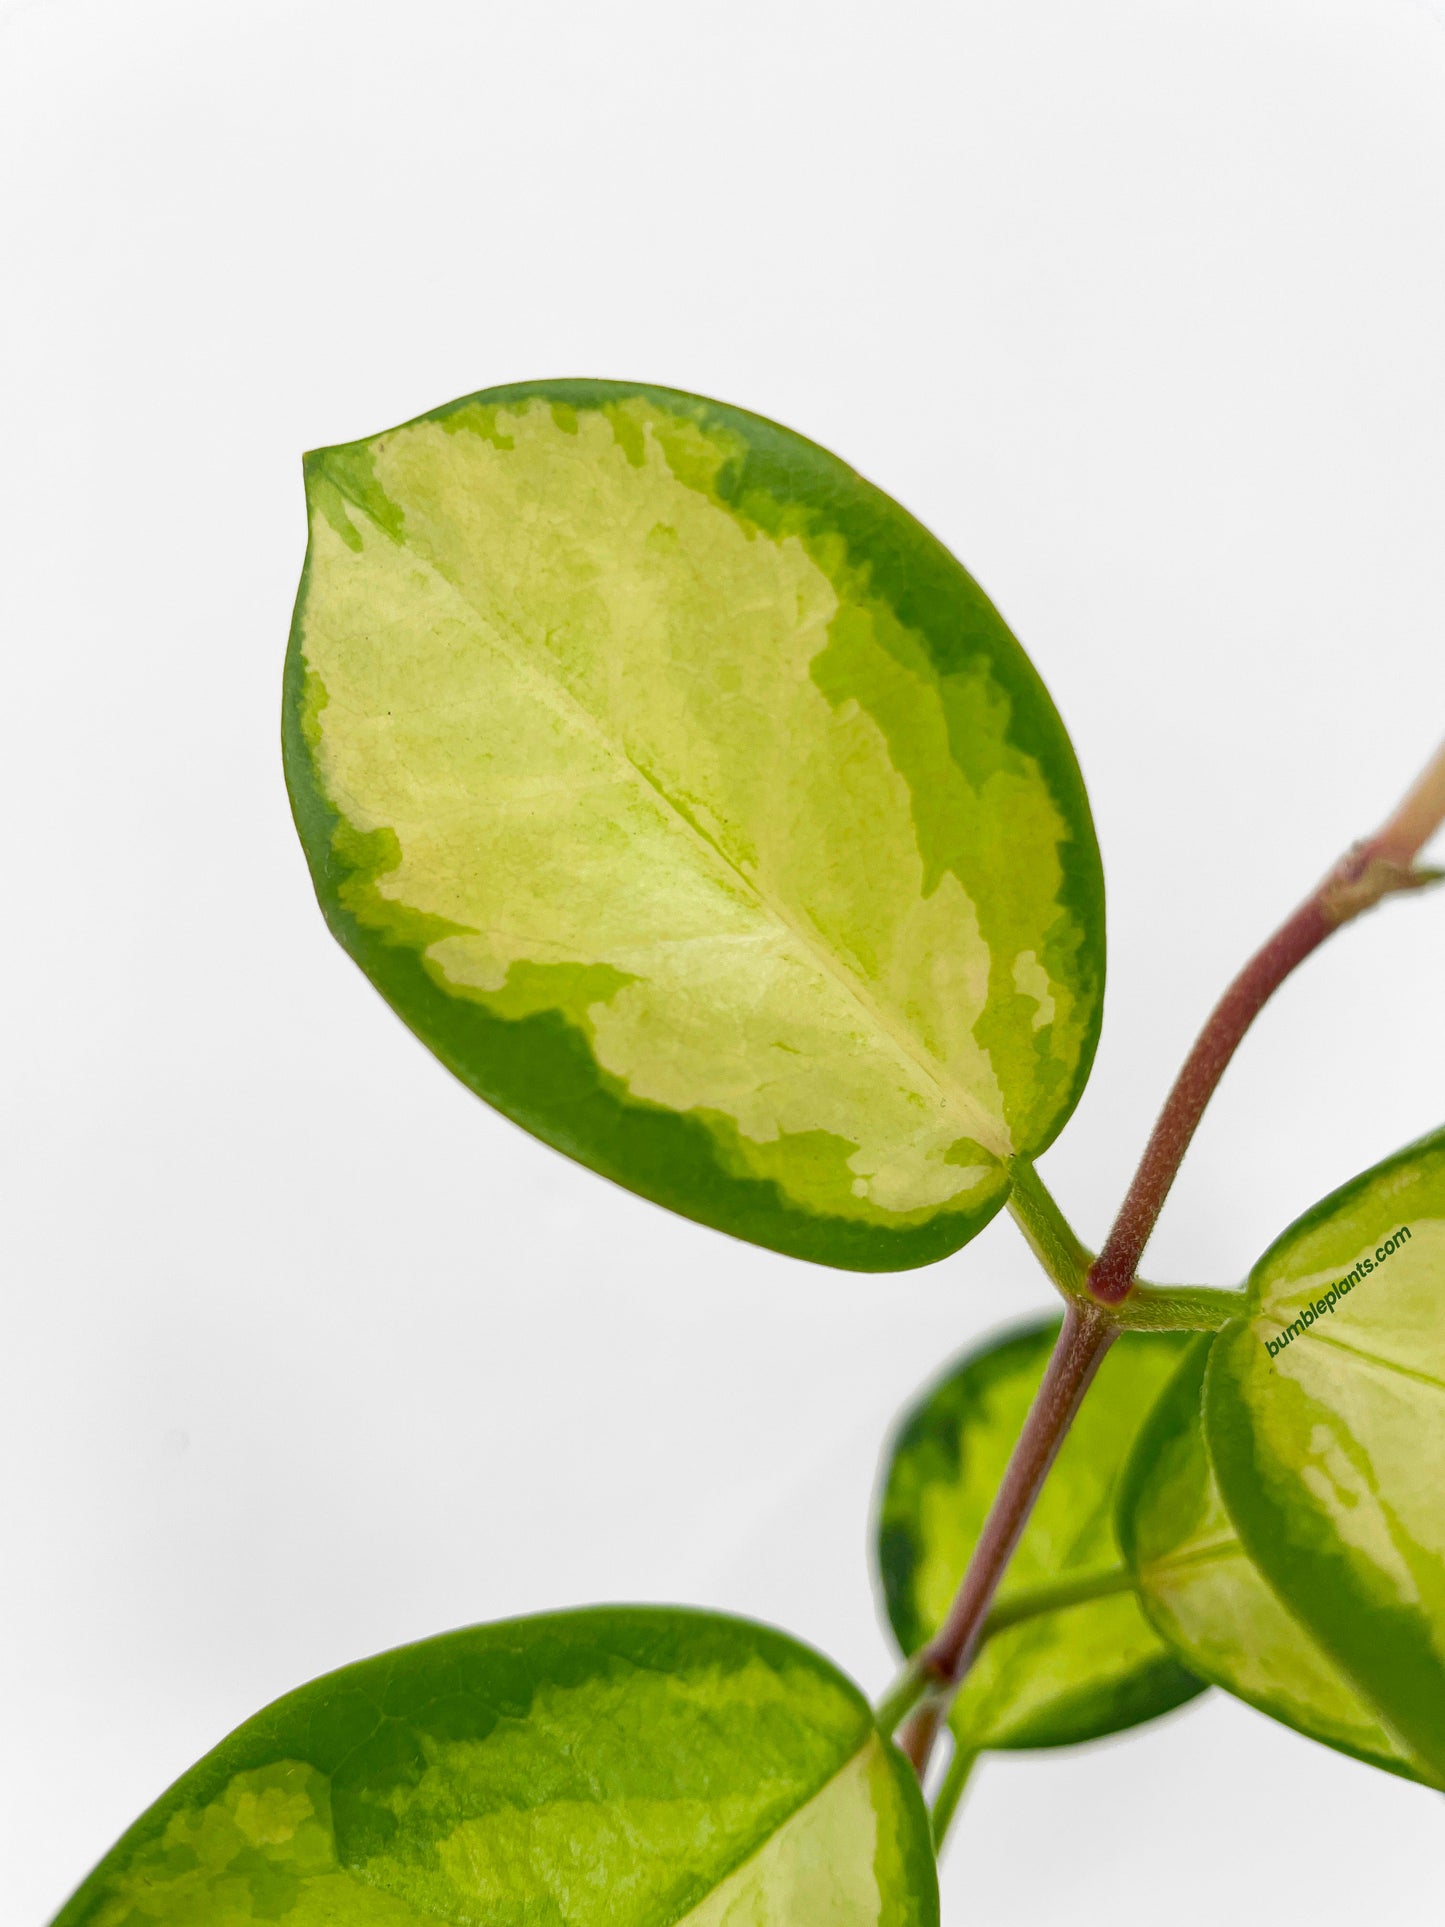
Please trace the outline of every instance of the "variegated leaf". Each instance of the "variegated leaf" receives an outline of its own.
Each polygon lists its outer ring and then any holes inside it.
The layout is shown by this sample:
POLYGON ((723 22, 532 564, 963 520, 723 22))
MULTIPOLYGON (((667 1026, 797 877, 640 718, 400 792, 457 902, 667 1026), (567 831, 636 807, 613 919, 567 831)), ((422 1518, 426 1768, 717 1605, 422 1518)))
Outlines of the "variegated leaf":
POLYGON ((1143 1607, 1154 1627, 1186 1667, 1283 1723, 1350 1755, 1408 1778, 1432 1781, 1434 1777, 1387 1727, 1278 1596, 1246 1553, 1221 1499, 1204 1436, 1201 1393, 1213 1335, 1200 1334, 1139 1433, 1119 1495, 1119 1535, 1143 1607))
POLYGON ((1368 1705, 1437 1778, 1445 1779, 1445 1212, 1444 1130, 1397 1154, 1325 1199, 1285 1232, 1250 1275, 1249 1314, 1225 1327, 1215 1342, 1205 1383, 1204 1413, 1209 1450, 1224 1502, 1247 1553, 1273 1589, 1368 1705))
POLYGON ((823 1659, 781 1635, 744 1622, 677 1610, 603 1609, 469 1629, 393 1652, 318 1680, 259 1713, 173 1786, 121 1840, 57 1917, 54 1927, 580 1927, 795 1927, 938 1927, 937 1891, 926 1815, 912 1772, 878 1733, 862 1695, 823 1659))
POLYGON ((825 451, 752 415, 676 393, 624 384, 561 382, 495 390, 307 460, 311 538, 289 655, 284 736, 288 782, 317 891, 334 932, 408 1023, 468 1085, 546 1140, 640 1193, 729 1232, 811 1259, 863 1269, 896 1269, 946 1255, 983 1225, 1007 1195, 1009 1161, 1046 1147, 1079 1097, 1098 1033, 1103 967, 1102 884, 1088 807, 1066 735, 1028 660, 969 575, 914 519, 825 451))

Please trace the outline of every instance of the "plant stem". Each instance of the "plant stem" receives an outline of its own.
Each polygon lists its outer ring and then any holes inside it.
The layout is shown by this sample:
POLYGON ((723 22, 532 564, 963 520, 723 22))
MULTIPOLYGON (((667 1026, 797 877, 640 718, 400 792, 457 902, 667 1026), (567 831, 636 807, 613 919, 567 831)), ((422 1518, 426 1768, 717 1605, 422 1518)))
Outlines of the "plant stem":
POLYGON ((930 1694, 911 1717, 899 1742, 921 1778, 951 1697, 966 1673, 978 1646, 996 1589, 1069 1426, 1118 1328, 1109 1313, 1071 1300, 1066 1307, 1062 1329, 949 1614, 916 1660, 930 1694))
POLYGON ((901 1722, 926 1694, 930 1686, 929 1677, 915 1661, 905 1667, 893 1685, 874 1708, 875 1723, 885 1736, 891 1736, 901 1722))
POLYGON ((1112 1310, 1122 1329, 1215 1331, 1245 1311, 1246 1296, 1243 1290, 1198 1286, 1159 1286, 1135 1280, 1129 1295, 1112 1310))
MULTIPOLYGON (((997 1633, 1037 1616, 1133 1589, 1133 1577, 1123 1565, 1032 1588, 990 1611, 979 1638, 980 1647, 997 1633)), ((875 1721, 882 1733, 890 1736, 919 1703, 936 1690, 936 1682, 918 1657, 909 1662, 874 1708, 875 1721)))
POLYGON ((1011 1189, 1008 1207, 1047 1275, 1066 1298, 1087 1297, 1087 1279, 1093 1254, 1080 1241, 1030 1161, 1021 1157, 1010 1160, 1011 1189))
POLYGON ((1205 1108, 1234 1052, 1267 1000, 1296 967, 1333 932, 1389 894, 1435 881, 1437 874, 1414 868, 1417 853, 1445 818, 1445 748, 1444 744, 1384 827, 1350 851, 1239 973, 1211 1014, 1170 1091, 1114 1225, 1089 1274, 1089 1289, 1100 1303, 1116 1306, 1131 1292, 1140 1258, 1205 1108))
POLYGON ((1445 821, 1445 742, 1444 742, 1391 816, 1371 840, 1378 856, 1400 867, 1409 868, 1420 851, 1445 821))
MULTIPOLYGON (((1083 1245, 1030 1161, 1019 1157, 1009 1163, 1013 1182, 1008 1206, 1044 1270, 1065 1299, 1095 1304, 1087 1282, 1094 1255, 1083 1245)), ((1217 1330, 1243 1309, 1242 1291, 1200 1286, 1160 1287, 1137 1279, 1128 1298, 1112 1310, 1123 1329, 1217 1330)))
POLYGON ((918 1706, 898 1737, 898 1747, 914 1767, 919 1780, 923 1780, 932 1751, 946 1717, 947 1703, 945 1699, 934 1697, 918 1706))
POLYGON ((1063 1579, 1018 1593, 991 1610, 983 1628, 980 1645, 1009 1628, 1044 1614, 1061 1611, 1099 1599, 1116 1596, 1134 1589, 1134 1576, 1125 1566, 1119 1565, 1105 1570, 1063 1579))
POLYGON ((979 1755, 979 1751, 956 1747, 941 1785, 932 1805, 930 1816, 931 1831, 935 1854, 939 1853, 979 1755))
POLYGON ((1274 990, 1332 932, 1391 893, 1436 882, 1442 873, 1416 868, 1416 855, 1445 819, 1445 743, 1381 829, 1348 852, 1231 984, 1204 1027, 1170 1092, 1109 1238, 1093 1263, 1027 1159, 1013 1163, 1012 1210, 1034 1250, 1067 1302, 1060 1336, 948 1616, 885 1703, 888 1713, 914 1706, 898 1742, 922 1779, 951 1700, 985 1635, 992 1599, 1056 1454, 1109 1345, 1124 1327, 1216 1330, 1237 1313, 1243 1295, 1201 1287, 1161 1289, 1137 1282, 1137 1265, 1205 1107, 1242 1038, 1274 990))

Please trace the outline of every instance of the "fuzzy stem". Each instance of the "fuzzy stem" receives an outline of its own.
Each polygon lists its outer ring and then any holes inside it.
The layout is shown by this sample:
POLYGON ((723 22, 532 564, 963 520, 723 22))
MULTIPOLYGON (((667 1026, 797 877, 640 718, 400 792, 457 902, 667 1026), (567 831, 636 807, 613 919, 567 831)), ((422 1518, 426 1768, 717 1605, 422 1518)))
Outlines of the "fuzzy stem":
POLYGON ((1082 1244, 1029 1160, 1021 1157, 1009 1161, 1012 1184, 1008 1207, 1044 1270, 1065 1298, 1086 1297, 1088 1273, 1093 1254, 1082 1244))
POLYGON ((1246 1295, 1242 1290, 1201 1286, 1160 1286, 1136 1280, 1128 1296, 1114 1308, 1114 1316, 1123 1329, 1214 1331, 1244 1312, 1246 1295))

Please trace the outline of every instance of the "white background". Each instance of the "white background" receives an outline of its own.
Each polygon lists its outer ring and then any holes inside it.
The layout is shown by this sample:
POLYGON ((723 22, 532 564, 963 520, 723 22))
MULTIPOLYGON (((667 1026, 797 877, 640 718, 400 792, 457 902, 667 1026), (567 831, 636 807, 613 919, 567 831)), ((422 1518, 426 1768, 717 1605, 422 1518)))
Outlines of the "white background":
MULTIPOLYGON (((867 1512, 880 1442, 895 1411, 953 1350, 1050 1298, 1006 1217, 954 1261, 899 1278, 825 1274, 669 1218, 535 1144, 451 1082, 324 933, 288 819, 277 750, 278 678, 303 543, 301 449, 366 434, 479 386, 560 373, 646 378, 741 402, 831 445, 924 518, 980 577, 1032 652, 1073 734, 1093 798, 1110 883, 1111 997, 1094 1082, 1043 1172, 1089 1238, 1100 1238, 1167 1079, 1228 972, 1348 841, 1380 818, 1445 723, 1445 23, 1410 0, 978 0, 947 4, 442 4, 440 0, 32 0, 0 12, 4 949, 4 1309, 0 1399, 0 1918, 36 1927, 116 1834, 174 1775, 262 1702, 332 1665, 464 1622, 596 1599, 687 1600, 765 1616, 811 1638, 876 1691, 892 1667, 867 1588, 867 1512)), ((945 1872, 946 1918, 961 1927, 1437 1920, 1445 1823, 1439 1799, 1326 1752, 1219 1696, 1120 1743, 984 1767, 945 1872)), ((1445 896, 1385 907, 1300 972, 1232 1068, 1149 1254, 1153 1275, 1230 1283, 1300 1208, 1445 1115, 1445 896)))

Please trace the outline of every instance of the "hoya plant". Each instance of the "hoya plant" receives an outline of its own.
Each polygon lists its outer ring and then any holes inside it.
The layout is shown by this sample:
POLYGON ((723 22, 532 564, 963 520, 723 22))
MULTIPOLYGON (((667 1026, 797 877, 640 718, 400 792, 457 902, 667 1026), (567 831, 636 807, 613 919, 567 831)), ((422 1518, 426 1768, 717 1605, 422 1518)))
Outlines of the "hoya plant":
POLYGON ((284 757, 294 815, 326 922, 384 998, 458 1079, 545 1142, 701 1226, 817 1264, 879 1273, 943 1260, 1007 1208, 1063 1301, 1058 1318, 1002 1335, 948 1370, 902 1420, 888 1449, 877 1519, 877 1579, 901 1666, 877 1701, 796 1636, 699 1610, 608 1606, 444 1633, 303 1685, 231 1734, 144 1813, 61 1910, 56 1927, 668 1927, 927 1927, 939 1918, 935 1860, 980 1753, 1081 1743, 1151 1719, 1215 1685, 1321 1742, 1405 1778, 1445 1787, 1445 1130, 1386 1158, 1282 1231, 1239 1291, 1143 1283, 1144 1247, 1206 1103, 1257 1011, 1306 954, 1383 897, 1432 880, 1416 859, 1445 813, 1445 751, 1378 831, 1350 850, 1230 985, 1178 1076, 1103 1251, 1085 1250, 1034 1167, 1079 1102, 1100 1030, 1105 954, 1103 879, 1088 802, 1066 731, 1023 650, 965 569, 903 509, 822 448, 744 411, 655 387, 565 380, 491 390, 305 462, 310 540, 285 670, 284 757))

